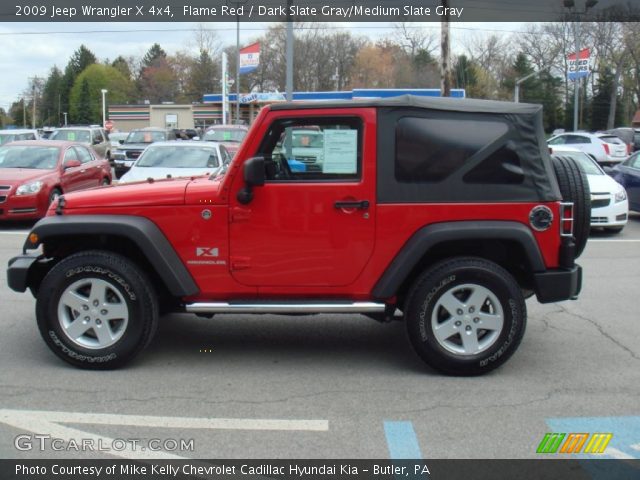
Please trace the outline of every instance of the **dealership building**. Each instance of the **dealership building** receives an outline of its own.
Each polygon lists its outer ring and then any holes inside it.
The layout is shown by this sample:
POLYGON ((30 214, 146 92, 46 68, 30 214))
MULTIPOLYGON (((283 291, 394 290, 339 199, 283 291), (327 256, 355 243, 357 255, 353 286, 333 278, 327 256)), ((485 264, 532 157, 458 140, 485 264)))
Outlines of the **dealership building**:
MULTIPOLYGON (((202 104, 174 104, 108 105, 108 119, 114 124, 113 131, 128 131, 149 126, 186 129, 196 127, 205 128, 211 125, 223 123, 223 99, 221 94, 204 94, 202 104)), ((386 98, 407 94, 432 97, 440 95, 440 89, 355 89, 348 91, 312 92, 293 92, 293 101, 323 101, 386 98)), ((284 93, 253 93, 240 95, 240 122, 251 124, 262 107, 272 103, 285 101, 284 93)), ((229 110, 232 123, 237 123, 236 112, 237 94, 229 94, 229 110)), ((465 98, 465 89, 452 89, 451 96, 457 98, 465 98)))

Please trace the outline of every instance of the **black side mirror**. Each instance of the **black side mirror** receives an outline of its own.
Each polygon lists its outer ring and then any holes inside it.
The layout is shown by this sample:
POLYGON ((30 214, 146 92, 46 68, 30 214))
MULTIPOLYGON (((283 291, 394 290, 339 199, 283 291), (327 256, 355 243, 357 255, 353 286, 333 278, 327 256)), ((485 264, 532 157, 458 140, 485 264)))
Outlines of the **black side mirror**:
POLYGON ((244 173, 245 187, 238 191, 237 198, 241 204, 247 204, 251 202, 253 198, 253 187, 259 186, 263 186, 265 182, 265 164, 264 157, 258 156, 259 157, 254 157, 247 160, 244 165, 244 173))
POLYGON ((265 182, 265 164, 264 157, 260 156, 251 158, 245 162, 244 167, 244 179, 246 184, 250 186, 263 186, 265 182))
POLYGON ((119 140, 118 141, 118 142, 120 145, 124 144, 125 140, 123 139, 119 140))

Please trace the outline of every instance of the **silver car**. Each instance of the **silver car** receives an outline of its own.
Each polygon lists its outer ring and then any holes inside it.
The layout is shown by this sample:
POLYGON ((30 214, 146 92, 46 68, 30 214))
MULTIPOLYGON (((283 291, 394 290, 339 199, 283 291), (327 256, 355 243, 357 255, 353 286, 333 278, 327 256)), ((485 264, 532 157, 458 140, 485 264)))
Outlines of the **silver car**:
POLYGON ((92 148, 100 158, 111 160, 111 151, 112 147, 107 134, 103 128, 90 126, 72 126, 57 128, 48 139, 52 140, 62 140, 82 143, 92 148))

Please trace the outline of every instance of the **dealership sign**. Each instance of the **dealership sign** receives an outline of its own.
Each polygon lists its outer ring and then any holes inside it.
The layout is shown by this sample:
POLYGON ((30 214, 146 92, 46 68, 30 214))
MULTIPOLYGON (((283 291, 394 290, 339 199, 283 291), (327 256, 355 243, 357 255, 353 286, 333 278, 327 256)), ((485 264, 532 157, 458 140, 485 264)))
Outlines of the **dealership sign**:
POLYGON ((569 62, 568 71, 568 78, 571 80, 575 80, 576 78, 580 78, 587 77, 590 72, 590 50, 591 49, 588 48, 580 50, 579 55, 578 61, 576 63, 576 53, 571 54, 567 57, 569 62))
POLYGON ((240 50, 240 74, 249 73, 259 67, 260 47, 260 43, 255 43, 240 50))

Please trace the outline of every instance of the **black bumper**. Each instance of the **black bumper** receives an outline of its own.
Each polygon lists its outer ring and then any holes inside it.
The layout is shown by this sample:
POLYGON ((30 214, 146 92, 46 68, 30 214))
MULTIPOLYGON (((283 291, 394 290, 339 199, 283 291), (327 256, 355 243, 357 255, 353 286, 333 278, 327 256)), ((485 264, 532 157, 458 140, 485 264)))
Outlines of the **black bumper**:
POLYGON ((28 287, 28 282, 29 272, 33 264, 39 259, 39 255, 20 255, 22 256, 15 257, 9 260, 9 264, 7 272, 7 278, 8 286, 13 290, 19 292, 25 292, 28 287))
POLYGON ((572 268, 551 270, 541 273, 534 274, 534 288, 537 298, 540 303, 551 303, 576 298, 581 291, 582 281, 582 267, 576 264, 572 268))

